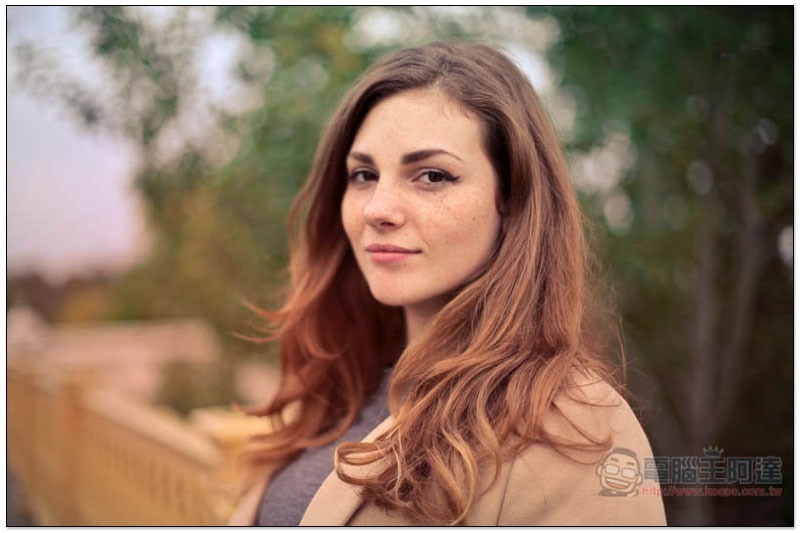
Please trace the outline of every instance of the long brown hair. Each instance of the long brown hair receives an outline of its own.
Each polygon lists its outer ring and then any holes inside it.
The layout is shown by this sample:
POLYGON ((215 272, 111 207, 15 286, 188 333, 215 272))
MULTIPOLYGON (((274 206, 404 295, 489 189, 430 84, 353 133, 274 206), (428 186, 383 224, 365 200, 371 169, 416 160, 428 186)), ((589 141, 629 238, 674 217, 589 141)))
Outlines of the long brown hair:
POLYGON ((343 480, 360 486, 365 500, 434 523, 461 523, 480 491, 479 465, 493 464, 495 476, 501 463, 535 442, 565 445, 541 424, 557 393, 565 389, 576 372, 611 379, 601 358, 588 344, 586 275, 587 249, 582 217, 557 136, 530 82, 506 56, 487 45, 436 43, 391 53, 378 61, 345 96, 319 144, 308 180, 292 207, 290 229, 291 281, 286 304, 276 313, 260 312, 275 328, 281 356, 281 382, 275 399, 254 414, 277 417, 293 402, 297 413, 272 433, 254 440, 248 450, 252 464, 287 460, 305 448, 331 442, 347 431, 388 363, 397 359, 388 391, 394 426, 372 443, 343 443, 336 449, 336 467, 343 480), (380 305, 371 295, 352 254, 340 220, 340 205, 346 183, 345 157, 366 114, 383 98, 416 88, 438 88, 482 122, 485 148, 499 178, 503 227, 492 261, 441 309, 419 338, 406 347, 401 309, 380 305), (366 478, 346 474, 347 466, 376 462, 379 468, 366 478))

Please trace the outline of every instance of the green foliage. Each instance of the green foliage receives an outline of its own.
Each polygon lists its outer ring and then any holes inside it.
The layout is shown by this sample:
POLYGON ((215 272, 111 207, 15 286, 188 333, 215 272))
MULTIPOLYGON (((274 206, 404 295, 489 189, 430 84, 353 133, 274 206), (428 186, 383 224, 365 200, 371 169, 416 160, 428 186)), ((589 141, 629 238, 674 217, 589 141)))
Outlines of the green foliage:
POLYGON ((352 51, 343 44, 355 13, 353 8, 218 8, 213 17, 214 25, 204 31, 234 32, 252 45, 237 67, 240 79, 260 92, 261 107, 239 116, 217 109, 216 122, 239 142, 234 157, 221 166, 212 161, 204 145, 186 145, 179 160, 163 159, 158 142, 181 117, 183 103, 195 98, 196 73, 191 66, 200 37, 185 9, 176 9, 160 33, 144 22, 139 14, 127 8, 81 8, 75 19, 88 33, 95 55, 107 66, 113 80, 112 97, 98 98, 100 109, 124 100, 136 104, 120 109, 102 125, 133 140, 142 153, 135 182, 145 201, 153 244, 149 261, 130 272, 116 290, 111 318, 124 319, 199 315, 208 318, 222 334, 228 354, 252 349, 235 340, 229 333, 246 330, 251 317, 242 302, 275 305, 287 258, 285 238, 288 207, 307 172, 320 131, 338 98, 373 57, 368 51, 352 51))
POLYGON ((156 395, 155 404, 168 406, 184 416, 188 415, 192 409, 205 407, 220 406, 230 406, 232 401, 241 401, 235 396, 233 367, 230 362, 221 364, 215 363, 198 364, 179 360, 174 360, 164 364, 161 372, 162 378, 161 385, 156 395))
MULTIPOLYGON (((791 384, 781 377, 792 374, 792 272, 778 255, 778 235, 793 223, 793 21, 791 7, 694 7, 666 8, 598 7, 531 9, 536 15, 545 12, 559 21, 561 36, 549 55, 562 74, 562 86, 575 98, 577 114, 571 147, 575 152, 588 151, 615 133, 629 136, 636 160, 613 190, 585 196, 588 211, 602 224, 612 198, 627 198, 632 216, 630 225, 602 234, 602 242, 622 315, 628 355, 652 379, 632 384, 653 408, 648 422, 656 453, 697 455, 704 446, 719 443, 733 455, 780 454, 788 465, 792 457, 791 384)), ((699 524, 713 519, 698 512, 700 502, 667 502, 674 523, 699 524), (676 503, 688 504, 682 512, 676 503)), ((755 512, 758 502, 748 501, 748 508, 755 512)))

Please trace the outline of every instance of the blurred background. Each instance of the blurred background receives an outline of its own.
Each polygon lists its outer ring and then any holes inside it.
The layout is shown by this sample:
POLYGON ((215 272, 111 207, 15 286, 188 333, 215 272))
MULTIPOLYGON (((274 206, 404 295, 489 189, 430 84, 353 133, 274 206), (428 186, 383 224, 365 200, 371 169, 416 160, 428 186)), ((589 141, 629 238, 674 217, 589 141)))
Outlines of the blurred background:
MULTIPOLYGON (((165 502, 207 482, 226 464, 220 422, 233 402, 249 405, 266 401, 273 387, 278 365, 273 347, 240 340, 235 334, 258 334, 258 325, 245 303, 271 308, 279 303, 286 277, 286 220, 289 204, 305 177, 320 133, 341 95, 374 58, 391 49, 441 39, 481 40, 502 47, 524 70, 540 94, 567 149, 574 181, 588 217, 604 285, 620 318, 632 400, 658 456, 694 460, 710 447, 722 448, 724 457, 771 458, 773 496, 663 497, 671 525, 793 525, 793 157, 793 7, 557 7, 7 7, 7 267, 9 523, 132 523, 88 512, 102 495, 81 496, 76 488, 70 501, 48 500, 91 468, 67 472, 36 455, 86 450, 74 428, 94 428, 93 446, 113 433, 120 456, 97 467, 94 486, 151 471, 161 481, 179 470, 175 457, 211 443, 202 469, 177 482, 165 502), (130 420, 153 415, 174 428, 147 437, 130 420), (43 418, 47 401, 82 421, 71 424, 43 418), (137 438, 151 444, 125 448, 137 438)), ((181 520, 201 521, 186 502, 181 520)), ((153 511, 153 523, 171 523, 161 511, 153 511)), ((206 488, 195 493, 200 508, 206 488)))

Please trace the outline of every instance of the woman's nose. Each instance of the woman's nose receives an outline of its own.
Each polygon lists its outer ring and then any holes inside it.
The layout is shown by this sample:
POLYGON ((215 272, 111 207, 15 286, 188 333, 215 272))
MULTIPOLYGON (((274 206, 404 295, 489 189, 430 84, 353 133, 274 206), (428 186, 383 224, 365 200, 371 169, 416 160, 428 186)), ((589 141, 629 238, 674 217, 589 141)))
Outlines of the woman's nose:
POLYGON ((384 179, 378 181, 363 209, 363 213, 367 224, 376 229, 388 229, 402 226, 405 221, 405 214, 403 209, 401 196, 394 186, 388 183, 388 180, 384 179))

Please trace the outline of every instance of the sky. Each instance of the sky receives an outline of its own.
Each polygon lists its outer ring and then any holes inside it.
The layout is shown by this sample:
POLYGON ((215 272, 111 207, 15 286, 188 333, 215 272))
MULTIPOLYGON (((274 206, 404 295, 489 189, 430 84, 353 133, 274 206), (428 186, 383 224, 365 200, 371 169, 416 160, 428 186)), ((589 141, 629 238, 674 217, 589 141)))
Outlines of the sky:
MULTIPOLYGON (((34 271, 57 283, 75 275, 90 275, 97 271, 120 273, 147 258, 148 244, 144 208, 132 186, 136 163, 135 148, 123 140, 106 134, 89 132, 56 103, 33 95, 16 81, 17 67, 12 49, 20 43, 31 42, 37 47, 57 54, 59 67, 71 70, 91 86, 102 86, 102 71, 91 60, 85 37, 71 26, 67 7, 41 6, 13 6, 7 8, 7 172, 7 275, 34 271)), ((184 114, 175 138, 178 149, 182 140, 207 133, 213 125, 208 112, 211 106, 238 113, 260 105, 260 100, 253 98, 253 88, 244 86, 231 75, 233 61, 245 43, 235 36, 216 32, 203 39, 197 51, 198 102, 184 114)), ((167 18, 173 7, 137 6, 149 24, 157 25, 167 18)), ((191 11, 195 24, 209 24, 210 10, 196 8, 191 11)))
POLYGON ((133 148, 121 141, 87 132, 54 103, 29 95, 15 81, 16 65, 13 59, 13 46, 24 40, 32 40, 38 45, 59 50, 64 61, 74 68, 88 68, 80 53, 81 41, 69 29, 64 7, 7 7, 7 14, 7 200, 7 266, 9 275, 28 270, 38 271, 53 282, 99 269, 115 272, 123 270, 142 258, 146 248, 146 237, 140 205, 130 186, 134 160, 133 148))

